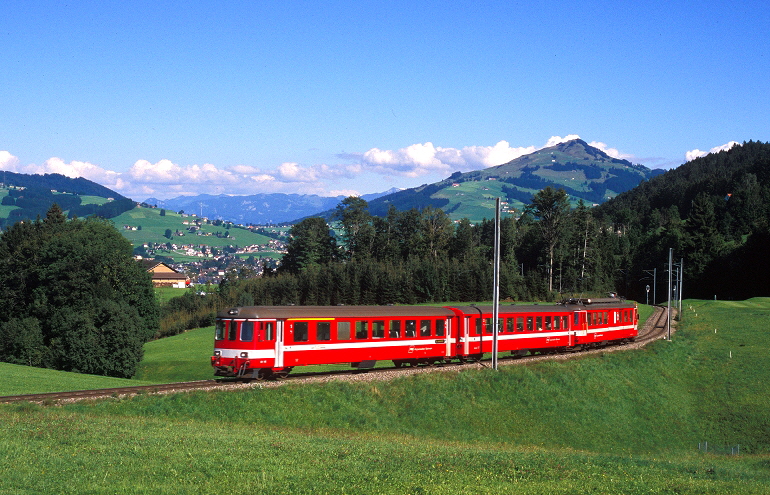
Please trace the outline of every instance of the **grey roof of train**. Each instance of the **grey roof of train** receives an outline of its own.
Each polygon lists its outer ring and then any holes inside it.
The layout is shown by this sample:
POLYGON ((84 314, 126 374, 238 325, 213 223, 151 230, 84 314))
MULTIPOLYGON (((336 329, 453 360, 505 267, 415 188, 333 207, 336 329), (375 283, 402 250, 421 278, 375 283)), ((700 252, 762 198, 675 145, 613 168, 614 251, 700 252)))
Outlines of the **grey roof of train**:
MULTIPOLYGON (((488 305, 483 306, 459 305, 446 307, 430 306, 252 306, 236 308, 229 308, 219 311, 217 316, 221 318, 275 319, 296 318, 369 317, 441 316, 451 316, 455 313, 449 308, 453 308, 464 314, 473 315, 478 313, 480 309, 483 314, 492 314, 494 306, 488 305), (230 313, 237 309, 237 314, 230 313)), ((551 313, 570 312, 579 309, 599 309, 603 307, 624 308, 630 308, 634 305, 617 300, 614 304, 593 306, 553 304, 531 305, 516 305, 506 304, 500 305, 499 310, 501 314, 512 312, 519 313, 551 313)))

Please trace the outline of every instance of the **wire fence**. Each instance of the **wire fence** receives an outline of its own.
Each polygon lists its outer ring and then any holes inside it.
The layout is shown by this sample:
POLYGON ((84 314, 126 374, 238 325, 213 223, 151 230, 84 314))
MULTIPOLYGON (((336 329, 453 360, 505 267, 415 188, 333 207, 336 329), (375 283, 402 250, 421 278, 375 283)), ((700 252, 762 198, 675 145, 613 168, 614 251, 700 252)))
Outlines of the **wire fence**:
POLYGON ((699 442, 698 448, 701 452, 714 454, 717 455, 740 455, 740 445, 719 445, 711 444, 707 442, 699 442))

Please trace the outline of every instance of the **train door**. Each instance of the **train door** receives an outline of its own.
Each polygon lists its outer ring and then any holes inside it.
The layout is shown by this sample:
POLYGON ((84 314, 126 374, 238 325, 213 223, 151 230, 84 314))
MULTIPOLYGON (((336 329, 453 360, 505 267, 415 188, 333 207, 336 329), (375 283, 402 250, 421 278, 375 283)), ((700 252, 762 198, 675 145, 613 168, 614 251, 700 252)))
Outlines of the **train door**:
POLYGON ((470 343, 471 323, 472 317, 468 316, 465 316, 462 321, 462 327, 463 328, 459 329, 461 347, 460 354, 467 356, 471 351, 470 347, 470 343))
POLYGON ((275 345, 275 367, 277 368, 284 367, 284 321, 279 319, 276 323, 275 336, 276 336, 275 345))
POLYGON ((469 319, 470 348, 469 349, 470 354, 482 354, 483 334, 483 319, 480 317, 474 317, 469 319))
POLYGON ((446 319, 444 324, 445 326, 444 334, 445 342, 445 357, 450 358, 452 355, 452 346, 453 336, 452 319, 446 319))
POLYGON ((587 311, 575 311, 573 315, 573 324, 572 328, 576 336, 580 336, 584 337, 587 336, 588 324, 588 315, 587 311))

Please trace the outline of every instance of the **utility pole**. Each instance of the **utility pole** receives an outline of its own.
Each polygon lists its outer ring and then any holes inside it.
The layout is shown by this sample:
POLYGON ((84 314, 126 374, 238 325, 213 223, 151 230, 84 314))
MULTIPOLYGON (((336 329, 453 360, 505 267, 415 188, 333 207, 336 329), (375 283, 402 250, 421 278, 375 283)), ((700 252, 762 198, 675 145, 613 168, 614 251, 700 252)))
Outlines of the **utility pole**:
POLYGON ((679 321, 682 321, 682 290, 684 282, 684 258, 680 258, 679 263, 679 321))
POLYGON ((670 248, 669 252, 668 267, 669 274, 667 299, 668 301, 667 326, 668 340, 671 341, 671 307, 672 287, 673 265, 673 248, 670 248))
POLYGON ((494 370, 498 370, 498 341, 499 301, 499 282, 500 260, 500 205, 501 201, 499 197, 496 199, 495 214, 494 254, 493 287, 493 337, 492 360, 492 365, 494 370))

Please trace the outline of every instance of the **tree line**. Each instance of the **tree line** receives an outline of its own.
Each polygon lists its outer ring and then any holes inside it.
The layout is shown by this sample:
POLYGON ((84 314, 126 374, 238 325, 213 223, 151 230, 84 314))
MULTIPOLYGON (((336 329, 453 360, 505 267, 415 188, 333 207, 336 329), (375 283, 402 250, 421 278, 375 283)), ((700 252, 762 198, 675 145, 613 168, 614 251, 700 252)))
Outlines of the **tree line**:
MULTIPOLYGON (((674 249, 676 260, 685 259, 684 283, 687 297, 735 299, 767 294, 770 277, 766 252, 770 214, 770 144, 748 141, 732 149, 691 161, 652 179, 598 207, 568 204, 566 191, 549 186, 532 195, 528 207, 517 217, 504 217, 501 222, 501 299, 553 301, 571 295, 596 295, 613 292, 644 302, 646 286, 654 281, 647 274, 657 268, 659 294, 665 293, 669 247, 674 249)), ((309 217, 294 225, 281 267, 261 278, 239 280, 238 273, 232 273, 220 293, 228 304, 403 304, 490 300, 492 293, 491 282, 494 226, 491 220, 472 225, 467 219, 453 223, 445 212, 432 206, 399 211, 391 206, 384 216, 371 215, 366 200, 350 196, 339 204, 331 227, 323 218, 309 217)))
MULTIPOLYGON (((161 320, 161 335, 170 335, 205 324, 213 324, 215 312, 229 306, 258 305, 370 305, 489 301, 492 297, 494 222, 489 220, 474 224, 465 218, 455 223, 441 210, 430 206, 399 211, 392 207, 384 218, 370 215, 366 200, 349 196, 337 206, 333 228, 321 217, 309 217, 294 225, 280 266, 275 270, 266 268, 260 278, 231 272, 214 292, 202 297, 191 291, 165 305, 161 320)), ((619 238, 597 224, 584 203, 570 210, 566 192, 549 187, 534 195, 530 206, 520 218, 506 217, 501 220, 501 255, 500 296, 503 301, 553 301, 567 295, 605 294, 616 290, 617 257, 605 255, 608 250, 619 249, 619 238)))

